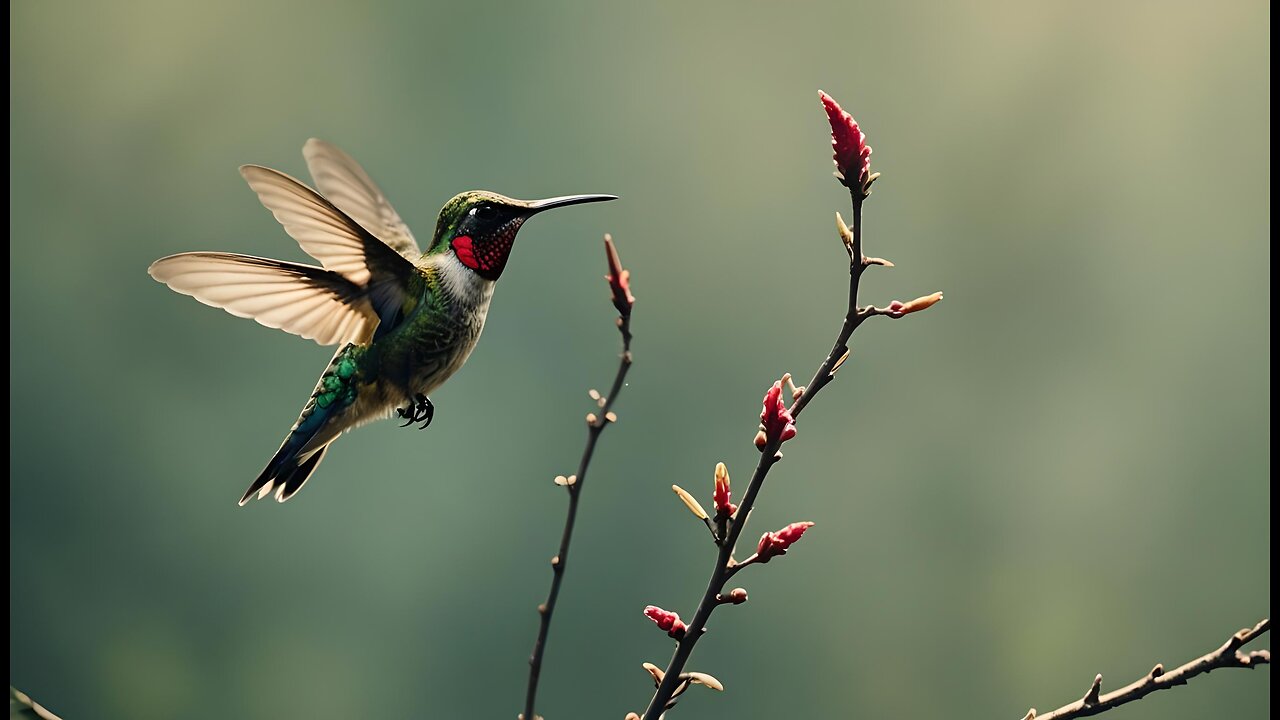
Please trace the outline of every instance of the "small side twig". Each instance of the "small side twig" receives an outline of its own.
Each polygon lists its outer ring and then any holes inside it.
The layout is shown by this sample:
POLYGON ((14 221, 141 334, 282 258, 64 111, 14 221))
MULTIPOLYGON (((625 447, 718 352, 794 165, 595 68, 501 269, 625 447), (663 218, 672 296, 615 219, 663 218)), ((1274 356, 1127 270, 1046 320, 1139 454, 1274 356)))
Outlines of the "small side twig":
POLYGON ((1270 619, 1264 619, 1252 628, 1245 628, 1232 635, 1225 644, 1213 651, 1171 670, 1165 671, 1163 664, 1158 664, 1142 678, 1118 690, 1105 694, 1101 694, 1102 676, 1098 674, 1082 699, 1041 715, 1033 707, 1021 720, 1069 720, 1097 715, 1125 704, 1139 700, 1154 692, 1186 684, 1193 678, 1220 668, 1238 668, 1251 669, 1271 662, 1268 649, 1246 652, 1239 649, 1270 630, 1270 619))
POLYGON ((519 716, 520 720, 537 720, 535 705, 542 664, 552 619, 563 579, 582 489, 597 442, 605 427, 618 419, 612 408, 632 364, 630 318, 635 298, 631 295, 629 285, 629 271, 622 268, 611 235, 604 235, 609 268, 606 278, 610 286, 613 304, 619 313, 616 323, 623 341, 623 347, 618 368, 608 393, 602 396, 595 390, 590 391, 599 411, 590 413, 585 417, 588 430, 587 440, 575 475, 556 477, 556 484, 566 487, 569 495, 569 502, 563 531, 557 554, 551 559, 553 578, 547 599, 537 607, 540 617, 539 632, 529 660, 530 668, 524 710, 519 716))

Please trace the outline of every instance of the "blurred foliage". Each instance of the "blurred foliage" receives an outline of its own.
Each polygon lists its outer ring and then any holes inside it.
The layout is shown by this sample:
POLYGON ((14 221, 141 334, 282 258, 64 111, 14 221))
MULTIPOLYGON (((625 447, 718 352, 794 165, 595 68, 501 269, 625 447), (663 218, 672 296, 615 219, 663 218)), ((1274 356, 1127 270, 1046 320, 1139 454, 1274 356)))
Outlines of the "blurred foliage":
MULTIPOLYGON (((942 288, 948 300, 922 316, 865 327, 838 381, 809 411, 752 520, 756 533, 797 519, 817 522, 803 550, 742 579, 752 602, 720 614, 691 666, 723 679, 727 692, 690 694, 680 709, 690 717, 910 717, 961 706, 966 717, 1011 717, 1071 700, 1096 672, 1122 679, 1199 652, 1270 611, 1269 5, 1262 2, 814 3, 226 3, 54 1, 11 4, 11 680, 73 718, 514 717, 565 499, 550 483, 579 457, 587 389, 610 378, 616 346, 599 237, 611 231, 634 275, 636 367, 594 464, 539 701, 548 718, 593 717, 642 708, 652 689, 641 661, 666 662, 671 644, 639 614, 648 602, 690 613, 714 554, 671 492, 672 481, 708 498, 716 461, 748 473, 761 393, 783 370, 807 377, 828 347, 842 312, 846 262, 831 221, 848 199, 831 175, 829 140, 816 89, 827 89, 862 122, 884 176, 867 208, 867 252, 898 264, 867 276, 864 299, 881 303, 942 288), (146 276, 148 262, 176 251, 214 249, 304 259, 234 172, 245 161, 303 174, 299 147, 312 134, 338 143, 362 161, 422 237, 447 196, 475 186, 523 197, 609 191, 623 201, 541 216, 523 231, 480 346, 465 370, 434 397, 438 419, 426 433, 377 424, 346 437, 296 501, 237 509, 235 500, 273 452, 330 354, 324 349, 178 297, 146 276)), ((1122 711, 1128 720, 1268 713, 1269 683, 1250 673, 1226 673, 1122 711)))

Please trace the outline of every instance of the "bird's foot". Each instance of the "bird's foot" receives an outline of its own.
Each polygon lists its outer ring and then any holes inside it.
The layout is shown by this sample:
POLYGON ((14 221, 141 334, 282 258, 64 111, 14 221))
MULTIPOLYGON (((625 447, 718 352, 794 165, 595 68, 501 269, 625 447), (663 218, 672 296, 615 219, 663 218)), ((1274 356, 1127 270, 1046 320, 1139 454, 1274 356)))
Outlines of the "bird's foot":
POLYGON ((401 427, 406 427, 417 422, 423 422, 419 429, 425 429, 432 421, 434 414, 434 406, 430 399, 420 392, 410 399, 405 408, 397 408, 397 415, 407 420, 401 427))

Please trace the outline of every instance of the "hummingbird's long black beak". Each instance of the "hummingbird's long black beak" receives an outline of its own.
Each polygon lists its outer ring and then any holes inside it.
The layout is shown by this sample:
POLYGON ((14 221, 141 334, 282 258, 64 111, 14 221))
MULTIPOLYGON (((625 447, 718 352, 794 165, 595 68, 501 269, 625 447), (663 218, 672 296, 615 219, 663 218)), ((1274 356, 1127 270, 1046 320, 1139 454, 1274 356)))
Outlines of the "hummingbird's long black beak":
POLYGON ((617 196, 601 194, 586 194, 555 197, 528 202, 527 207, 531 214, 554 208, 578 204, 616 200, 617 196))

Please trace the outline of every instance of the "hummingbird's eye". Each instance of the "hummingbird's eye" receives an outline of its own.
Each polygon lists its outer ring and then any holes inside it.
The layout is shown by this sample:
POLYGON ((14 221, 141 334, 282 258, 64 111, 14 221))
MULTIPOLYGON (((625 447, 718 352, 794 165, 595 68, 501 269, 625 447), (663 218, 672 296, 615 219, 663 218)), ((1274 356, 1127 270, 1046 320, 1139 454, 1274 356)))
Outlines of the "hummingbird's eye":
POLYGON ((490 205, 479 205, 471 209, 470 214, 477 219, 482 220, 488 220, 493 218, 496 214, 496 209, 490 205))

